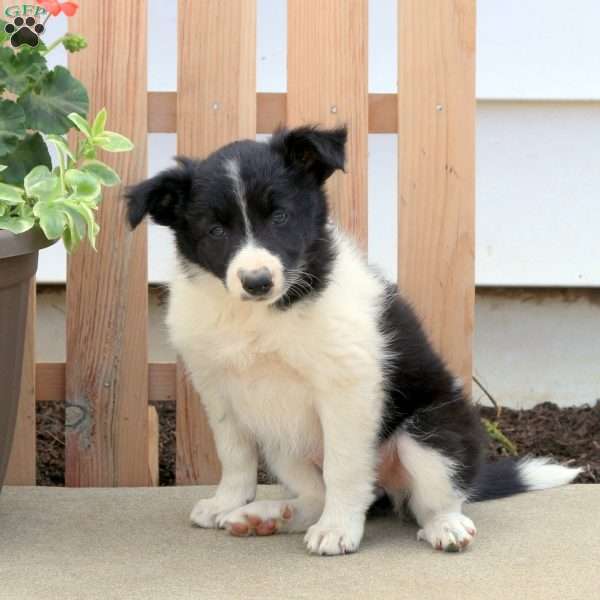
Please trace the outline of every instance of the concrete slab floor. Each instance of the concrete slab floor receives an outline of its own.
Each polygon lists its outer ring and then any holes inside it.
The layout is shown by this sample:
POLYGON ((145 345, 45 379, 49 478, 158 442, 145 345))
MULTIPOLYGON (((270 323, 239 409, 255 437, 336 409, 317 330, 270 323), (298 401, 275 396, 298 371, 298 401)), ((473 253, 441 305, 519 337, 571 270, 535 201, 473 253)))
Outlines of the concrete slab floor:
MULTIPOLYGON (((361 550, 355 555, 327 558, 306 555, 301 534, 245 539, 231 537, 223 531, 198 529, 190 526, 187 517, 196 499, 212 495, 212 487, 132 488, 123 489, 5 488, 0 497, 0 600, 73 600, 286 599, 388 599, 467 600, 471 599, 578 600, 600 598, 600 486, 582 485, 518 496, 509 499, 468 506, 466 510, 478 526, 479 534, 474 546, 462 554, 441 554, 415 539, 416 527, 395 518, 380 518, 369 522, 361 550)), ((279 487, 261 487, 260 497, 280 496, 279 487)))

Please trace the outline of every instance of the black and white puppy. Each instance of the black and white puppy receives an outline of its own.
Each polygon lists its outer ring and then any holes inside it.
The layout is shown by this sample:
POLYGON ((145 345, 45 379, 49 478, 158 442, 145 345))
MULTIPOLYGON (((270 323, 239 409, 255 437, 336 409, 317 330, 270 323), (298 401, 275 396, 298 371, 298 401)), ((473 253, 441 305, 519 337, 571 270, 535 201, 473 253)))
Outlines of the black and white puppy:
POLYGON ((333 172, 344 168, 346 129, 301 128, 276 132, 269 142, 241 141, 227 145, 203 160, 178 159, 178 165, 128 190, 128 218, 133 228, 147 215, 174 231, 180 263, 172 281, 167 322, 173 344, 184 360, 209 417, 222 466, 223 477, 213 498, 199 501, 190 517, 199 527, 223 527, 237 535, 306 531, 305 542, 310 553, 333 555, 356 551, 363 535, 366 513, 376 500, 387 497, 398 511, 406 504, 420 526, 418 536, 440 550, 458 550, 467 546, 477 532, 472 521, 461 512, 464 501, 493 498, 568 483, 580 472, 539 459, 485 465, 482 461, 482 436, 477 413, 461 387, 432 348, 412 309, 393 286, 372 271, 352 242, 330 222, 324 183, 333 172), (271 469, 290 492, 290 499, 255 501, 258 449, 262 450, 271 469))

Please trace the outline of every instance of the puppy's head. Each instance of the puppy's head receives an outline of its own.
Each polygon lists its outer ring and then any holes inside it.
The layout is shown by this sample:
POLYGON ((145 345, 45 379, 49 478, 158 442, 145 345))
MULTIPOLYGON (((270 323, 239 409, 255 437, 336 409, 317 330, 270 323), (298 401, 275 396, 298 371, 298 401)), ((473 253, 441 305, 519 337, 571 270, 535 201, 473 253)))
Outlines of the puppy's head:
POLYGON ((328 213, 323 185, 333 172, 344 167, 346 129, 323 130, 312 127, 277 131, 269 142, 239 141, 223 147, 204 160, 177 159, 179 165, 129 189, 127 193, 129 222, 134 229, 148 213, 157 224, 168 226, 174 231, 178 250, 182 258, 219 278, 229 293, 241 300, 277 302, 294 289, 300 294, 303 287, 314 287, 314 282, 304 281, 306 277, 319 278, 310 273, 310 265, 316 260, 324 260, 322 245, 328 213))

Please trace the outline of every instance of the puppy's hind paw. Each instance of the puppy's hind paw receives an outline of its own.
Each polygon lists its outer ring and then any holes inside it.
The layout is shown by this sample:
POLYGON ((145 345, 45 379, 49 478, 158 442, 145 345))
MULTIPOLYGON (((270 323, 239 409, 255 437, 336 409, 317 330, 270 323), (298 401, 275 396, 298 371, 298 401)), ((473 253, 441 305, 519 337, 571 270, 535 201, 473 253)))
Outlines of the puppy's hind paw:
POLYGON ((447 552, 459 552, 465 549, 473 540, 476 534, 476 528, 472 521, 467 517, 460 513, 448 513, 438 515, 429 520, 417 534, 417 539, 429 542, 434 549, 443 550, 447 552))

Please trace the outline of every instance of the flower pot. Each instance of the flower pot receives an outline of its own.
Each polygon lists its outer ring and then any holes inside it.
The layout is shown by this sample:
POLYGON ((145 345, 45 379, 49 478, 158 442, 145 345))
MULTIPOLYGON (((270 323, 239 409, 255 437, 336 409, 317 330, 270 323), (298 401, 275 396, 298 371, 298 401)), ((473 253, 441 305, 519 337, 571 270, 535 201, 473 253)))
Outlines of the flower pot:
POLYGON ((37 270, 38 251, 52 244, 39 229, 35 228, 22 234, 16 235, 0 229, 0 491, 3 483, 11 449, 20 392, 22 365, 30 284, 30 280, 37 270))

